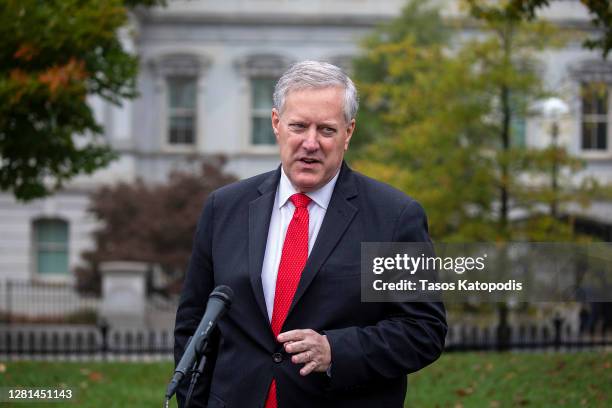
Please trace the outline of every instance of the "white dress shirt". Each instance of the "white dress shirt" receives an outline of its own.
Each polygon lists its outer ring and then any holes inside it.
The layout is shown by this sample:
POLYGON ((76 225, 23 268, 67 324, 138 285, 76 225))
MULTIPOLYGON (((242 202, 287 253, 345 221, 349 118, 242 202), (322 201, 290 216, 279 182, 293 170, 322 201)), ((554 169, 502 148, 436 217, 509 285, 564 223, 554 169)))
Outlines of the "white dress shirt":
MULTIPOLYGON (((288 226, 293 216, 295 207, 289 198, 298 192, 291 183, 281 166, 281 175, 276 194, 271 216, 261 276, 268 316, 271 322, 273 309, 277 275, 281 257, 283 244, 288 226)), ((339 171, 329 182, 319 189, 305 194, 313 200, 308 204, 309 216, 308 254, 310 254, 315 242, 332 195, 338 177, 339 171)))

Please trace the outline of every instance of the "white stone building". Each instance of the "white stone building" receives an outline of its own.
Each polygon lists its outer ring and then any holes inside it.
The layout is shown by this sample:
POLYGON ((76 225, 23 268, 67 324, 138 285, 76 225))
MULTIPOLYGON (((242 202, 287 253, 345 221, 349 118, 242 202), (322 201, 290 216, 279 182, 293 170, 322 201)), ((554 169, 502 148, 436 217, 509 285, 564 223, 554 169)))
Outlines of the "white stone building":
MULTIPOLYGON (((87 213, 88 193, 101 184, 142 178, 152 182, 164 180, 171 169, 191 168, 195 158, 223 152, 229 159, 227 170, 243 178, 272 169, 279 163, 269 123, 271 92, 275 79, 292 62, 307 59, 326 60, 348 68, 351 56, 359 52, 358 41, 377 24, 398 15, 404 0, 208 0, 170 1, 167 8, 136 12, 124 34, 126 42, 140 58, 139 98, 118 108, 95 99, 91 102, 99 119, 105 126, 105 137, 120 154, 120 159, 93 176, 77 178, 64 190, 48 198, 25 204, 17 203, 10 194, 0 193, 0 279, 72 281, 72 269, 80 263, 80 253, 93 245, 90 234, 97 222, 87 213)), ((578 41, 561 49, 542 54, 547 80, 570 105, 571 111, 561 124, 561 139, 573 152, 588 161, 587 172, 608 183, 612 182, 612 103, 609 92, 596 104, 584 104, 579 92, 584 82, 602 81, 612 85, 612 63, 598 62, 599 52, 584 50, 578 41)), ((591 30, 587 12, 578 1, 555 1, 542 14, 564 27, 591 30)), ((586 212, 594 227, 610 234, 612 222, 612 205, 600 201, 586 212)), ((543 120, 535 118, 525 122, 526 143, 538 145, 549 141, 543 120)), ((444 10, 448 17, 458 16, 452 1, 444 10)))

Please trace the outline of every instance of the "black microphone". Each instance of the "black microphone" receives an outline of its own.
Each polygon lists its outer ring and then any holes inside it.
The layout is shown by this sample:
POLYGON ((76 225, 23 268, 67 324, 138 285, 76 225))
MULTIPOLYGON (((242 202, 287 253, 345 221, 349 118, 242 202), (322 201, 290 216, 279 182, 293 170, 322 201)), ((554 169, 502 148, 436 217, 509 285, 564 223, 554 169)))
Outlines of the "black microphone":
POLYGON ((209 337, 217 322, 230 308, 234 294, 231 288, 224 285, 220 285, 215 288, 209 297, 205 312, 196 331, 187 346, 181 359, 176 368, 172 379, 167 388, 166 394, 166 398, 169 399, 173 396, 180 382, 187 372, 191 370, 196 360, 203 352, 209 337))

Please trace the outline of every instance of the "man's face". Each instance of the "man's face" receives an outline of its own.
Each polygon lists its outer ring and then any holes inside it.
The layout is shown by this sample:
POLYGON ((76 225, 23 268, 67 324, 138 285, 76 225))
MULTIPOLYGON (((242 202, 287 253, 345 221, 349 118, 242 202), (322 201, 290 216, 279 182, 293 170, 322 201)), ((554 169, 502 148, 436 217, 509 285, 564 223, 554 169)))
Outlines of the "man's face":
POLYGON ((355 119, 347 124, 344 118, 344 90, 340 87, 329 87, 318 89, 307 89, 292 91, 286 96, 283 110, 281 115, 275 108, 272 112, 272 125, 280 150, 280 157, 284 171, 296 189, 302 192, 310 192, 323 186, 335 175, 340 166, 352 135, 355 127, 355 119))

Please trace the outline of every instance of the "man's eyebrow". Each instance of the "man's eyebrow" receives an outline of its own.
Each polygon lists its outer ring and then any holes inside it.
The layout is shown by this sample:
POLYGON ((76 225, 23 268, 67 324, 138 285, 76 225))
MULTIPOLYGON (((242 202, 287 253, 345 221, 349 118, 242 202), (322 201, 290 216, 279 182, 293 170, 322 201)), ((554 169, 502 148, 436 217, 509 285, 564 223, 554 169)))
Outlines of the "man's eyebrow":
MULTIPOLYGON (((324 127, 328 127, 339 128, 340 126, 341 125, 337 122, 331 121, 325 121, 320 123, 316 123, 317 128, 324 127)), ((312 123, 305 119, 299 118, 289 118, 288 117, 287 122, 289 125, 294 124, 309 124, 312 123)))

